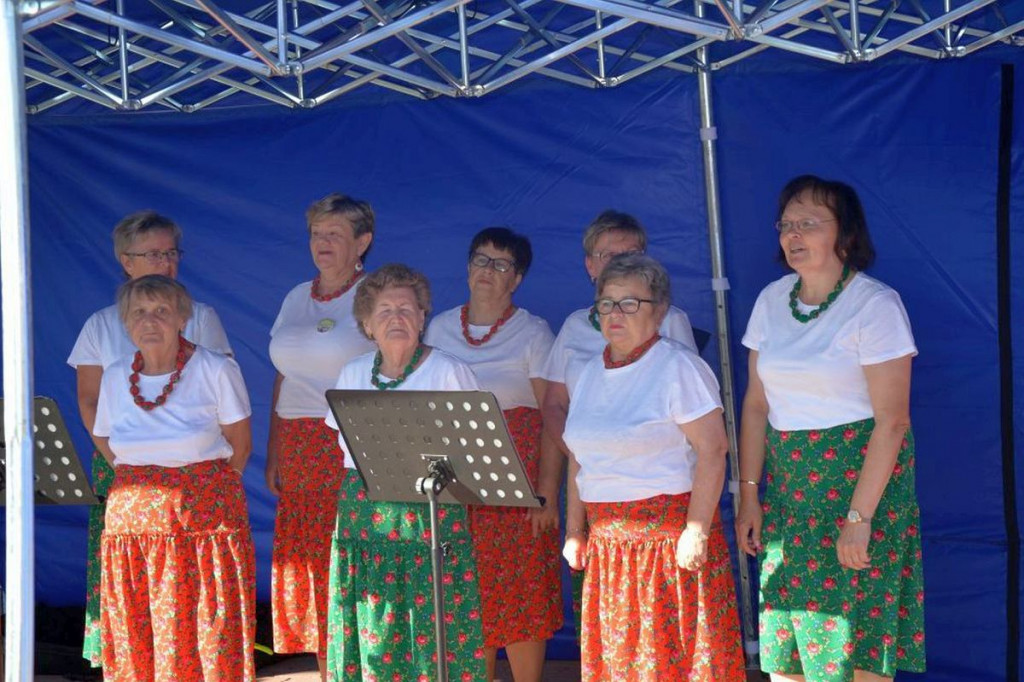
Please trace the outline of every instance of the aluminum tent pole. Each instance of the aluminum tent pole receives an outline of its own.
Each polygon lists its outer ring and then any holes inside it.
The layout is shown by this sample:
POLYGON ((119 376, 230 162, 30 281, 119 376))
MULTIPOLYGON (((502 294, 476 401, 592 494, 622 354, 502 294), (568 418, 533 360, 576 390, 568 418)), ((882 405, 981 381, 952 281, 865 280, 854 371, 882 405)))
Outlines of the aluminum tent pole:
POLYGON ((24 88, 22 70, 22 41, 18 11, 20 3, 15 0, 0 0, 0 177, 0 291, 2 295, 4 420, 7 458, 6 519, 6 611, 7 615, 6 682, 30 682, 33 678, 34 602, 33 491, 33 439, 32 435, 33 355, 31 337, 31 312, 29 296, 30 270, 28 235, 27 170, 24 88))
MULTIPOLYGON (((735 483, 738 479, 738 445, 736 425, 736 403, 728 317, 728 281, 725 275, 719 196, 716 148, 717 129, 714 124, 711 94, 712 86, 708 48, 703 45, 697 52, 697 61, 702 66, 697 70, 701 124, 700 135, 703 155, 709 242, 712 270, 712 287, 715 299, 717 338, 720 361, 722 395, 729 448, 730 485, 734 512, 738 512, 739 498, 735 483)), ((748 669, 758 669, 757 655, 758 651, 756 621, 752 603, 749 564, 746 555, 737 556, 740 575, 741 615, 744 638, 744 649, 748 669)), ((703 17, 704 8, 702 0, 695 0, 695 14, 698 19, 703 17)))

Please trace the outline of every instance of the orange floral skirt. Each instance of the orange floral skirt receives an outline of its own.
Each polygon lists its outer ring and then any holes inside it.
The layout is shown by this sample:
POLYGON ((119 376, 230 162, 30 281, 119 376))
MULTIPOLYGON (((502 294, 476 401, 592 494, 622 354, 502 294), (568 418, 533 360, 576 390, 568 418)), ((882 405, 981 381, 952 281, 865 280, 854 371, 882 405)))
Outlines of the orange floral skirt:
POLYGON ((590 532, 586 552, 586 567, 583 590, 581 655, 583 681, 633 682, 679 681, 698 682, 743 682, 745 676, 734 585, 727 544, 717 514, 710 535, 707 560, 701 569, 691 572, 678 567, 676 560, 677 539, 685 527, 689 493, 630 502, 585 504, 590 532))
POLYGON ((109 682, 247 682, 254 679, 255 593, 255 560, 241 476, 222 459, 179 468, 118 465, 107 504, 102 542, 101 625, 104 678, 109 682))
POLYGON ((327 650, 327 594, 332 533, 334 529, 339 488, 346 473, 337 432, 329 428, 322 418, 283 419, 279 423, 280 450, 279 473, 281 492, 277 509, 273 549, 271 595, 273 612, 274 649, 278 653, 315 652, 325 658, 327 650))
MULTIPOLYGON (((557 531, 549 531, 537 538, 533 537, 527 509, 519 507, 491 507, 469 506, 469 518, 477 564, 482 605, 482 622, 485 647, 496 648, 523 641, 543 641, 549 639, 563 624, 560 577, 560 557, 557 531)), ((521 407, 504 411, 506 421, 531 483, 536 487, 539 471, 539 446, 542 423, 540 410, 521 407)))

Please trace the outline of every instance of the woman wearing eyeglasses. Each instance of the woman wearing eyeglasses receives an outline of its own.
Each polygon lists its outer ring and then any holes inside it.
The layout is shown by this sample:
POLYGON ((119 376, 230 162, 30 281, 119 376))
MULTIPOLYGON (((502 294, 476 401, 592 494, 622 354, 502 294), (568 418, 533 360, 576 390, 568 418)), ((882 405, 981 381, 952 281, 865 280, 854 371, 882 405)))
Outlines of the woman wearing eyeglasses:
MULTIPOLYGON (((589 360, 600 354, 606 345, 595 308, 591 305, 571 313, 558 333, 542 375, 548 381, 543 407, 545 435, 542 445, 545 451, 542 460, 546 465, 541 470, 541 486, 543 490, 559 489, 563 460, 559 453, 567 455, 562 438, 566 416, 570 406, 570 396, 580 372, 589 360)), ((631 215, 608 209, 596 217, 583 235, 584 264, 591 281, 596 281, 611 258, 622 253, 643 253, 647 246, 647 235, 639 221, 631 215)), ((683 310, 670 305, 658 330, 663 337, 676 340, 696 352, 697 348, 689 319, 683 310)), ((579 604, 582 575, 573 571, 573 602, 579 634, 579 604)))
POLYGON ((917 352, 907 315, 897 292, 862 272, 873 262, 874 252, 860 200, 849 185, 804 175, 789 182, 779 196, 779 258, 794 272, 766 286, 757 299, 742 342, 750 349, 748 386, 743 403, 740 442, 741 507, 736 522, 738 547, 760 560, 760 630, 761 666, 775 680, 848 681, 867 682, 891 679, 898 670, 925 671, 920 526, 914 479, 914 443, 909 414, 911 359, 917 352), (762 473, 767 481, 763 504, 757 499, 762 473))
POLYGON ((286 296, 271 331, 270 356, 277 371, 272 398, 265 478, 272 493, 279 496, 274 537, 271 592, 273 612, 274 648, 277 653, 316 653, 322 679, 326 679, 327 633, 327 599, 331 538, 335 520, 334 503, 346 474, 336 434, 323 422, 328 406, 324 395, 348 361, 374 348, 364 335, 353 313, 357 284, 364 275, 364 261, 374 238, 375 215, 369 203, 333 192, 314 203, 305 211, 310 251, 317 276, 294 287, 286 296))
POLYGON ((582 680, 589 681, 630 680, 634 682, 685 680, 692 682, 737 682, 745 678, 729 553, 717 510, 725 475, 727 443, 717 382, 709 367, 691 349, 658 333, 670 302, 669 278, 661 264, 641 254, 624 254, 612 258, 597 279, 595 307, 607 346, 583 367, 576 382, 563 437, 571 452, 566 537, 563 553, 572 569, 586 569, 583 587, 581 647, 582 680))
MULTIPOLYGON (((92 436, 103 370, 119 358, 134 353, 136 349, 120 318, 117 305, 111 305, 91 315, 83 327, 67 361, 76 370, 78 403, 83 424, 92 436)), ((183 252, 180 248, 182 230, 172 220, 153 211, 147 210, 131 214, 122 219, 113 230, 114 254, 127 280, 134 280, 147 275, 162 275, 175 279, 183 252)), ((95 668, 102 665, 100 629, 100 539, 104 524, 105 504, 90 507, 87 571, 87 593, 83 655, 95 668)), ((185 323, 184 337, 193 343, 226 355, 232 355, 232 350, 220 320, 213 308, 200 302, 193 302, 191 315, 185 323)), ((112 465, 99 451, 95 449, 92 460, 93 486, 98 496, 105 500, 114 477, 112 465)))
POLYGON ((540 407, 543 403, 546 382, 540 376, 554 337, 546 321, 514 305, 511 298, 531 265, 532 253, 529 239, 504 227, 490 227, 479 232, 470 243, 468 262, 469 302, 440 314, 430 323, 425 339, 428 344, 452 354, 470 366, 483 389, 495 393, 533 486, 546 501, 544 510, 531 514, 526 509, 510 507, 470 507, 470 525, 478 564, 488 681, 494 677, 496 651, 504 646, 516 682, 540 682, 547 640, 562 626, 558 549, 558 479, 546 488, 539 480, 542 425, 540 407))

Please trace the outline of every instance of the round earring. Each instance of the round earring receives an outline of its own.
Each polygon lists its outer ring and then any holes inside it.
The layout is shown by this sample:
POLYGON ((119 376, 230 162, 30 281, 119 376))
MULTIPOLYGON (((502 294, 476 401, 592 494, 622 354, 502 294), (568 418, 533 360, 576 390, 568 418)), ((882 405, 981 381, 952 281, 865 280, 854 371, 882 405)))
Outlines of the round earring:
POLYGON ((357 273, 362 271, 364 267, 362 261, 358 260, 355 265, 355 272, 358 272, 357 273))

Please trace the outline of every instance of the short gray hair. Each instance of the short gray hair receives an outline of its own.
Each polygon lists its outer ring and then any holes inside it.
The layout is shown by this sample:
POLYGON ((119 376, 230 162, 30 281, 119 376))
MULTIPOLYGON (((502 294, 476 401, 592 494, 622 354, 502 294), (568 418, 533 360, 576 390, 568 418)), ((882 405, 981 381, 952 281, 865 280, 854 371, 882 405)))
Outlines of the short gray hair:
POLYGON ((418 307, 429 317, 432 309, 430 285, 425 275, 403 264, 391 263, 381 267, 364 278, 358 286, 353 304, 353 312, 360 329, 366 335, 365 326, 373 311, 378 295, 386 289, 397 287, 407 287, 413 290, 418 307))
POLYGON ((170 233, 175 243, 175 248, 179 248, 182 237, 182 230, 173 220, 152 210, 144 210, 130 214, 119 221, 112 232, 113 244, 115 258, 118 259, 131 248, 136 239, 154 231, 165 231, 170 233))
POLYGON ((601 297, 604 288, 608 283, 628 279, 635 279, 641 281, 648 286, 655 306, 662 305, 666 306, 671 303, 671 293, 669 276, 665 268, 656 260, 646 254, 624 253, 612 257, 601 273, 596 282, 596 297, 601 297))
POLYGON ((132 296, 143 296, 150 299, 161 299, 173 303, 185 321, 192 317, 192 299, 184 285, 171 278, 161 275, 147 275, 142 277, 124 282, 118 289, 116 299, 120 318, 123 324, 127 322, 132 296))
POLYGON ((586 256, 594 255, 593 251, 600 236, 607 232, 618 232, 637 237, 641 251, 647 250, 647 237, 645 229, 634 216, 614 210, 605 210, 592 221, 587 227, 583 237, 583 247, 586 256))
MULTIPOLYGON (((354 237, 358 238, 366 234, 374 235, 375 231, 375 212, 369 202, 334 192, 312 203, 306 211, 307 230, 311 231, 313 223, 333 215, 343 217, 351 223, 354 237)), ((361 256, 361 261, 364 262, 370 248, 369 246, 361 256)))

